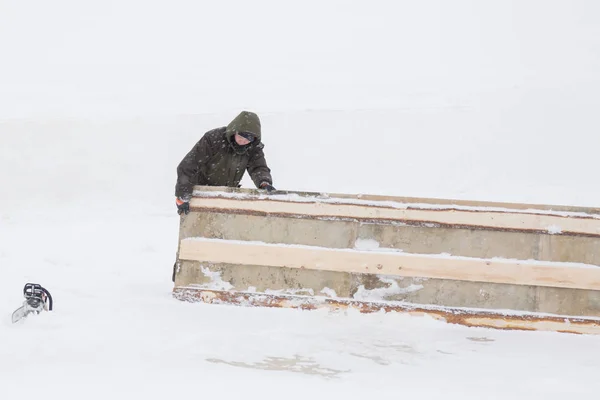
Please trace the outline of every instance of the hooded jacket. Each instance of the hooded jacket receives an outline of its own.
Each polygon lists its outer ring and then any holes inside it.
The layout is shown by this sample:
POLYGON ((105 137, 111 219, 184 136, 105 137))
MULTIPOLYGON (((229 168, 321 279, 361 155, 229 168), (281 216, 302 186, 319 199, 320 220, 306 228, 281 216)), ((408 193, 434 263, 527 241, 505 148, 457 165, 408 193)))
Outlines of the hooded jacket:
POLYGON ((238 187, 244 175, 246 169, 257 188, 265 181, 272 185, 271 171, 267 164, 263 151, 264 145, 261 139, 261 126, 259 118, 255 113, 243 111, 226 126, 207 131, 203 136, 185 156, 177 167, 177 180, 175 190, 175 196, 182 198, 190 198, 195 185, 238 187), (240 146, 235 142, 234 135, 241 132, 250 132, 257 138, 247 146, 240 146))

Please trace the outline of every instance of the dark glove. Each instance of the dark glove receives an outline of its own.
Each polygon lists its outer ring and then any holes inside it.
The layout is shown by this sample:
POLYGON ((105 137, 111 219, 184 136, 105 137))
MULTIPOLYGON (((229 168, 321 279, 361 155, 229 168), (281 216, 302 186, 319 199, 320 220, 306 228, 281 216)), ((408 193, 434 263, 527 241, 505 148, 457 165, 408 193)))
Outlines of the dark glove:
POLYGON ((176 197, 176 203, 178 211, 177 211, 180 216, 183 212, 184 213, 187 215, 190 211, 189 199, 188 201, 183 200, 178 197, 177 199, 176 197))
POLYGON ((261 189, 264 189, 268 191, 269 193, 276 190, 272 185, 267 182, 262 182, 260 186, 261 189))

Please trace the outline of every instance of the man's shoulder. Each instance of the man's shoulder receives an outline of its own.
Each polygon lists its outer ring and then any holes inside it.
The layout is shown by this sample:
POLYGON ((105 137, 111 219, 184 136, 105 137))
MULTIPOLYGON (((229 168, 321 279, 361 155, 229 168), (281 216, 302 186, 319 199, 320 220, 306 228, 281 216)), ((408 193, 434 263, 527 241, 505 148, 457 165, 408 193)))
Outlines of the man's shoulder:
POLYGON ((203 135, 203 139, 206 139, 210 141, 214 141, 221 140, 225 138, 226 131, 226 127, 220 127, 208 131, 203 135))
POLYGON ((199 141, 199 145, 203 142, 213 151, 217 151, 227 145, 226 132, 226 127, 220 127, 207 131, 202 137, 199 141))

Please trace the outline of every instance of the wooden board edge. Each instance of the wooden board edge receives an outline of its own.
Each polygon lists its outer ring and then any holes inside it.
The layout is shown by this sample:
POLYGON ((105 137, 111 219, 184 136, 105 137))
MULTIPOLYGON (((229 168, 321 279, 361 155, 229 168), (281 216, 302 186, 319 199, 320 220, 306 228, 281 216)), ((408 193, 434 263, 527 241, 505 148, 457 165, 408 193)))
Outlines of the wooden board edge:
POLYGON ((279 295, 185 287, 174 287, 172 294, 175 299, 187 302, 200 302, 204 303, 253 307, 278 308, 286 308, 308 310, 327 309, 333 311, 341 311, 353 308, 361 313, 374 313, 378 312, 407 314, 413 316, 427 316, 446 323, 472 327, 477 327, 504 330, 539 331, 593 335, 600 335, 600 320, 586 317, 552 316, 532 314, 503 314, 492 310, 486 311, 456 309, 448 307, 427 308, 422 306, 393 302, 369 302, 346 299, 338 299, 316 296, 279 295))
MULTIPOLYGON (((324 198, 347 200, 360 200, 384 202, 394 202, 410 204, 425 204, 450 206, 455 205, 459 206, 489 208, 501 208, 512 209, 516 211, 523 210, 541 210, 563 212, 570 212, 590 214, 600 214, 600 207, 571 205, 565 204, 553 204, 531 203, 513 202, 486 200, 474 200, 451 198, 442 198, 386 195, 354 193, 347 193, 283 190, 278 190, 276 193, 280 195, 296 195, 303 198, 324 198)), ((220 186, 210 186, 196 185, 193 189, 194 193, 198 193, 203 196, 212 197, 216 197, 233 194, 258 198, 262 196, 269 195, 264 191, 252 188, 236 188, 220 186)))

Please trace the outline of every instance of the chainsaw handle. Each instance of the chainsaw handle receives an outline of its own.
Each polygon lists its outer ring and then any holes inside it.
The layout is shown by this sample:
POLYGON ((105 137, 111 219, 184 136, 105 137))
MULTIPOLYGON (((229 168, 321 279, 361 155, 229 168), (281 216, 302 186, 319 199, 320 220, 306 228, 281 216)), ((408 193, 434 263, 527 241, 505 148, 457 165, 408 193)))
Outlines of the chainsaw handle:
POLYGON ((51 295, 49 291, 46 289, 42 287, 41 288, 46 295, 47 295, 49 302, 49 306, 48 310, 51 311, 52 311, 53 307, 53 300, 51 295))

